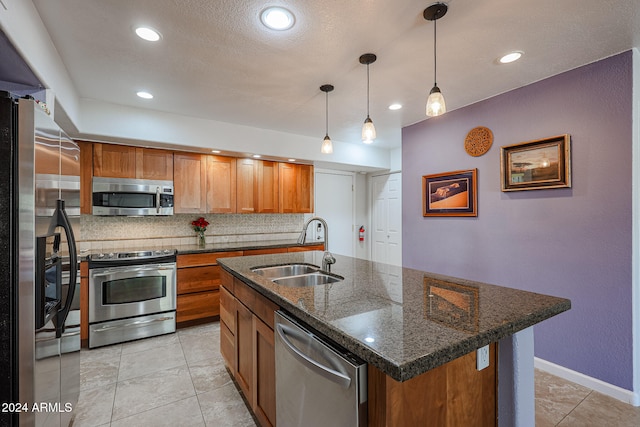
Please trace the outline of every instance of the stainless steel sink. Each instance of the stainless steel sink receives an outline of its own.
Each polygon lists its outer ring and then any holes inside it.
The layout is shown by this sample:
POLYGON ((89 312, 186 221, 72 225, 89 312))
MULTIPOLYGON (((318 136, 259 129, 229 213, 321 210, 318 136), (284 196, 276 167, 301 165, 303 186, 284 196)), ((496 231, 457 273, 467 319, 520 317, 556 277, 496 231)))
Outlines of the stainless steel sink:
POLYGON ((311 273, 274 279, 272 281, 278 285, 292 287, 304 287, 329 284, 344 280, 341 277, 327 274, 320 272, 311 273))
POLYGON ((301 275, 316 272, 320 269, 318 266, 307 264, 292 264, 288 265, 261 267, 250 269, 255 273, 259 274, 270 279, 301 275))

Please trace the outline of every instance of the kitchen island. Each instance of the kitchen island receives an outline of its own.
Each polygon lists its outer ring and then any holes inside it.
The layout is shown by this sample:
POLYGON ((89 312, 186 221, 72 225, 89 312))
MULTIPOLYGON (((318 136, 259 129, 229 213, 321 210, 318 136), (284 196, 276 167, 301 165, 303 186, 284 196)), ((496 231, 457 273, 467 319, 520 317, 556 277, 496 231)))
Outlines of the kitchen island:
MULTIPOLYGON (((437 425, 461 425, 467 420, 475 420, 474 425, 497 425, 498 412, 502 418, 501 424, 509 425, 506 419, 515 409, 503 408, 497 397, 498 372, 497 354, 498 344, 542 321, 570 309, 570 301, 565 299, 342 256, 336 256, 337 262, 331 266, 331 272, 345 279, 331 284, 297 288, 281 286, 251 270, 257 267, 297 263, 321 266, 323 252, 315 252, 224 258, 217 260, 226 273, 221 284, 245 307, 241 297, 252 292, 247 308, 273 331, 273 321, 268 314, 278 307, 367 362, 369 366, 369 425, 410 425, 415 422, 437 425), (490 344, 489 368, 476 370, 476 350, 490 344)), ((237 338, 237 322, 221 314, 221 350, 232 371, 239 369, 238 359, 231 356, 224 342, 237 338), (233 324, 225 338, 225 327, 229 322, 233 324)), ((245 392, 256 393, 256 380, 265 376, 264 370, 249 377, 255 387, 243 390, 248 401, 253 401, 245 392)), ((262 405, 253 399, 254 412, 262 405)))

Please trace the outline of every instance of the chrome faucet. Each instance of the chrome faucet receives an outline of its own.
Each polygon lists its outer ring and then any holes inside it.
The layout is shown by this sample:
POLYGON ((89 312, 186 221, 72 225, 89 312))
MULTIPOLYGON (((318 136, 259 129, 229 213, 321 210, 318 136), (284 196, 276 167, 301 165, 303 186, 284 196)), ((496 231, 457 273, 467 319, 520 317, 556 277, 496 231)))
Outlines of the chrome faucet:
POLYGON ((302 231, 298 239, 297 243, 301 245, 305 243, 307 231, 308 226, 311 222, 316 220, 322 223, 324 228, 324 243, 325 251, 323 257, 322 266, 322 270, 326 271, 330 271, 331 264, 337 263, 335 257, 329 252, 328 239, 328 227, 326 222, 323 218, 319 217, 311 217, 304 225, 302 231))

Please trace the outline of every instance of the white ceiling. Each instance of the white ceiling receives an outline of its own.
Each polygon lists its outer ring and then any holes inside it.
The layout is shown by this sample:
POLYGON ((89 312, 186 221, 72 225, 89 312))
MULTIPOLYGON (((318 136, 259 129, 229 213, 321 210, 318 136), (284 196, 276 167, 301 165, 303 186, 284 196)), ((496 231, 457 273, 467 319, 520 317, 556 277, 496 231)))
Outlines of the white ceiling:
MULTIPOLYGON (((362 53, 375 53, 379 59, 370 66, 371 86, 371 116, 378 132, 377 147, 400 147, 401 127, 424 120, 425 99, 433 83, 433 23, 423 19, 422 12, 433 1, 401 0, 270 0, 33 0, 81 98, 150 109, 315 137, 319 146, 325 132, 325 96, 318 87, 328 82, 336 87, 329 95, 329 135, 336 141, 359 143, 361 126, 366 114, 366 67, 357 60, 362 53), (270 5, 286 5, 296 16, 296 26, 287 32, 277 32, 261 26, 259 12, 270 5), (132 31, 136 25, 150 25, 161 32, 162 40, 155 44, 138 39, 132 31), (156 95, 153 100, 140 100, 134 93, 144 89, 156 95), (391 111, 386 107, 395 101, 404 104, 401 110, 391 111)), ((640 0, 450 0, 448 14, 438 21, 438 82, 450 111, 640 45, 640 0), (526 53, 519 62, 498 66, 496 58, 514 49, 526 53)))

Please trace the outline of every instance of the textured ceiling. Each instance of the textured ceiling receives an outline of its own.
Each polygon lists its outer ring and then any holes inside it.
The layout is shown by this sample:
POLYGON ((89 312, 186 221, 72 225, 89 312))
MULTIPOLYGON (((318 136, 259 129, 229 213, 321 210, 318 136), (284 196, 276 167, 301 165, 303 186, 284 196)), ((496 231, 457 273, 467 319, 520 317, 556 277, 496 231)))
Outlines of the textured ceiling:
MULTIPOLYGON (((336 87, 329 95, 329 133, 333 140, 359 143, 361 125, 366 115, 366 67, 357 60, 362 53, 373 52, 379 59, 370 66, 371 86, 371 115, 378 132, 377 146, 399 147, 402 127, 423 120, 426 97, 433 83, 433 23, 423 19, 422 11, 433 2, 410 0, 290 0, 259 1, 253 0, 33 0, 68 71, 80 97, 310 136, 323 140, 325 123, 325 96, 318 87, 328 82, 336 87), (296 15, 296 25, 288 33, 269 30, 259 23, 259 13, 270 5, 285 5, 296 15), (136 38, 132 28, 142 23, 161 31, 162 40, 154 44, 136 38), (144 89, 156 95, 150 102, 137 98, 134 92, 144 89), (386 107, 398 101, 405 107, 393 112, 386 107)), ((451 0, 447 15, 438 21, 438 81, 449 111, 640 45, 640 0, 451 0), (511 65, 497 65, 496 58, 512 50, 525 51, 523 59, 511 65)))

